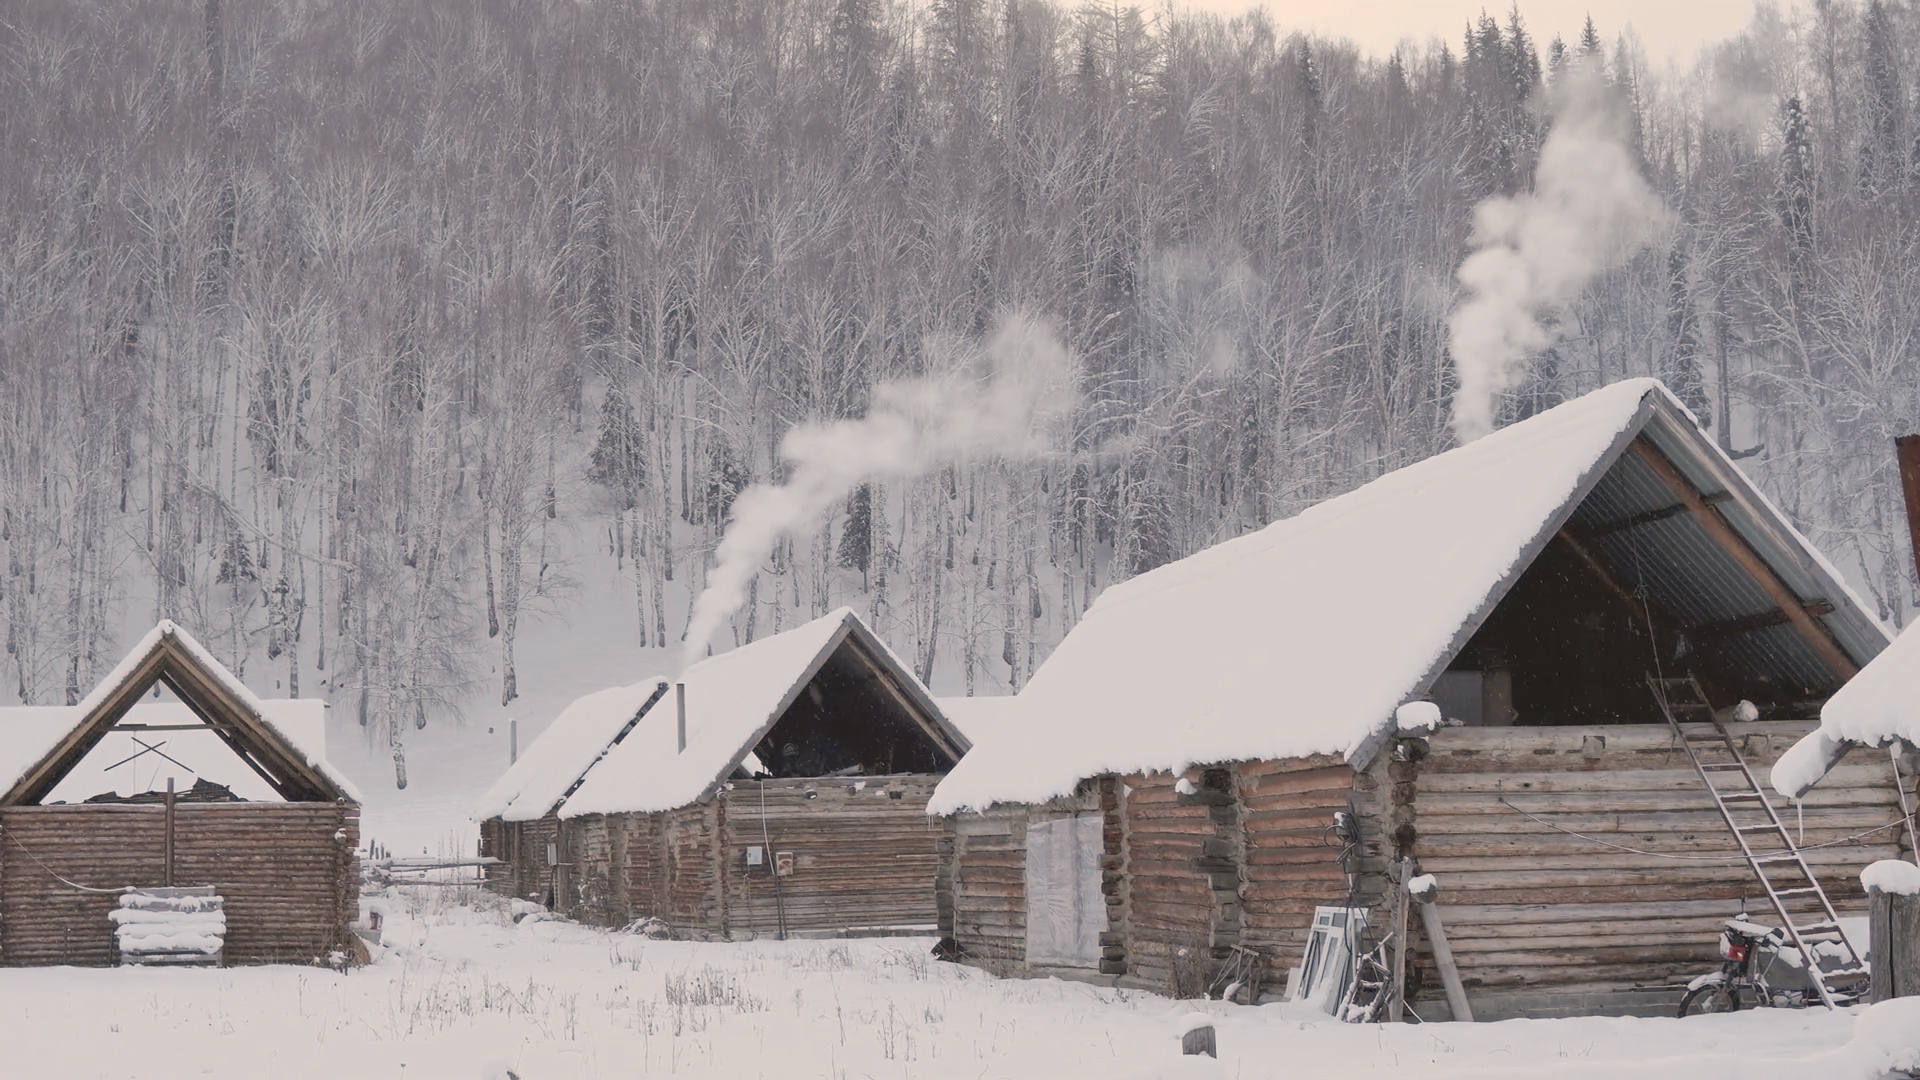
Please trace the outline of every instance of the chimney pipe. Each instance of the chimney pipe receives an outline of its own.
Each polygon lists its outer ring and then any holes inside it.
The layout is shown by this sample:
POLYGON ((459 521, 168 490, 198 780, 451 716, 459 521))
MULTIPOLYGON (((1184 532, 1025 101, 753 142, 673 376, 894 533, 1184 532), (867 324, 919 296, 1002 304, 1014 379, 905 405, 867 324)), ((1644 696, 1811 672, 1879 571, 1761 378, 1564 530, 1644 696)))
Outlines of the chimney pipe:
POLYGON ((1907 515, 1909 538, 1912 545, 1916 574, 1920 574, 1920 434, 1911 434, 1895 438, 1896 453, 1907 515))
POLYGON ((686 705, 686 695, 684 682, 677 682, 675 686, 677 718, 677 752, 684 752, 687 740, 686 705))

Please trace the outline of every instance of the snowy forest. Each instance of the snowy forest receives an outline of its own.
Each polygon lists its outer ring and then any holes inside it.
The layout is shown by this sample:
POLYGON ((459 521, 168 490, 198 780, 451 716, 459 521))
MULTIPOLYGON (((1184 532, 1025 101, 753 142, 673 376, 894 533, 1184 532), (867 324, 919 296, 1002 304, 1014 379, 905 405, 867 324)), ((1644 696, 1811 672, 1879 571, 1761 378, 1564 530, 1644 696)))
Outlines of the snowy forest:
POLYGON ((470 702, 509 703, 542 672, 515 667, 516 642, 587 602, 625 605, 632 640, 597 644, 611 658, 678 645, 736 494, 782 472, 777 443, 794 425, 862 415, 876 386, 957 365, 1014 320, 1058 341, 1076 390, 1058 445, 1032 456, 964 455, 918 476, 857 484, 763 561, 716 649, 850 603, 933 685, 955 694, 1016 690, 1102 587, 1279 518, 1453 444, 1447 322, 1478 201, 1527 189, 1551 119, 1539 103, 1573 63, 1598 64, 1629 125, 1636 164, 1670 211, 1658 239, 1553 315, 1559 338, 1500 405, 1508 421, 1622 376, 1658 374, 1894 624, 1915 605, 1890 440, 1920 420, 1920 6, 1882 1, 1757 9, 1747 31, 1683 64, 1654 66, 1620 27, 1546 27, 1463 4, 1460 34, 1377 57, 1292 32, 1273 17, 1033 0, 431 0, 102 2, 6 5, 0 28, 0 619, 5 625, 4 698, 72 704, 117 657, 129 629, 168 616, 189 626, 251 680, 328 698, 380 740, 453 718, 470 702))

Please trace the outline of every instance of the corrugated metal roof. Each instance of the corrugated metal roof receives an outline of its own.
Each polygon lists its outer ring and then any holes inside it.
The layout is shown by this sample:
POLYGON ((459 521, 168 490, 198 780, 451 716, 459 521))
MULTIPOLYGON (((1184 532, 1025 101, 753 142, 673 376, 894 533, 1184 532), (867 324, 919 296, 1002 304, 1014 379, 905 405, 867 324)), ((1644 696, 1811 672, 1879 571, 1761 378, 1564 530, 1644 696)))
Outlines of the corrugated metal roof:
MULTIPOLYGON (((1787 693, 1817 695, 1831 693, 1843 681, 1799 630, 1783 621, 1769 625, 1764 620, 1779 611, 1772 596, 1637 453, 1620 454, 1569 520, 1622 586, 1646 597, 1652 617, 1671 619, 1695 634, 1691 644, 1723 667, 1787 693), (1731 633, 1723 625, 1744 620, 1754 625, 1731 633)), ((1695 431, 1680 428, 1685 419, 1657 409, 1639 435, 1664 456, 1803 604, 1830 603, 1834 610, 1821 618, 1847 656, 1863 665, 1886 646, 1886 633, 1857 603, 1834 569, 1812 554, 1780 513, 1695 431)))

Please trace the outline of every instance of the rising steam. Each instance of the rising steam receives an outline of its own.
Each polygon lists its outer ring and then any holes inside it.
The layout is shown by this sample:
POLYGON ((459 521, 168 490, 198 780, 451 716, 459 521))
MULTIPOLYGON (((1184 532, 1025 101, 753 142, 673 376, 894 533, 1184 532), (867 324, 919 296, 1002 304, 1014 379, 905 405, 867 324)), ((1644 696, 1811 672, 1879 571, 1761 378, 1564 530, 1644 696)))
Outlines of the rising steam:
POLYGON ((1612 95, 1593 72, 1571 72, 1563 89, 1549 136, 1541 150, 1532 192, 1484 199, 1475 209, 1472 252, 1459 267, 1458 279, 1467 294, 1448 316, 1451 354, 1460 380, 1454 403, 1453 426, 1461 444, 1490 432, 1499 395, 1523 381, 1528 358, 1551 345, 1559 333, 1553 317, 1577 299, 1594 276, 1624 263, 1658 236, 1667 218, 1665 206, 1646 183, 1624 141, 1612 95))
POLYGON ((723 621, 745 601, 749 585, 764 558, 782 535, 818 519, 860 483, 911 478, 950 463, 986 456, 1024 458, 1046 453, 1074 398, 1070 357, 1045 321, 1017 313, 1003 318, 984 344, 970 339, 929 343, 930 360, 951 374, 875 385, 868 413, 863 418, 797 425, 783 437, 778 453, 788 467, 785 483, 751 485, 736 498, 706 586, 694 605, 684 644, 682 668, 700 658, 723 621))

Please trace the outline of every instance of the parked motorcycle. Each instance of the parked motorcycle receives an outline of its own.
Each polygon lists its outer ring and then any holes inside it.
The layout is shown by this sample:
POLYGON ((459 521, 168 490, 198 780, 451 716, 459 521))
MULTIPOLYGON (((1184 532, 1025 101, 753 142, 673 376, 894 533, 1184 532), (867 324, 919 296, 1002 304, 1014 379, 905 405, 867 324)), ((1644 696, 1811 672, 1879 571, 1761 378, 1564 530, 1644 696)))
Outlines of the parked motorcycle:
POLYGON ((1753 922, 1743 913, 1724 922, 1718 949, 1723 962, 1720 970, 1701 975, 1690 982, 1679 1006, 1678 1016, 1731 1012, 1744 1006, 1802 1008, 1819 1001, 1818 993, 1804 969, 1804 963, 1783 930, 1753 922))

